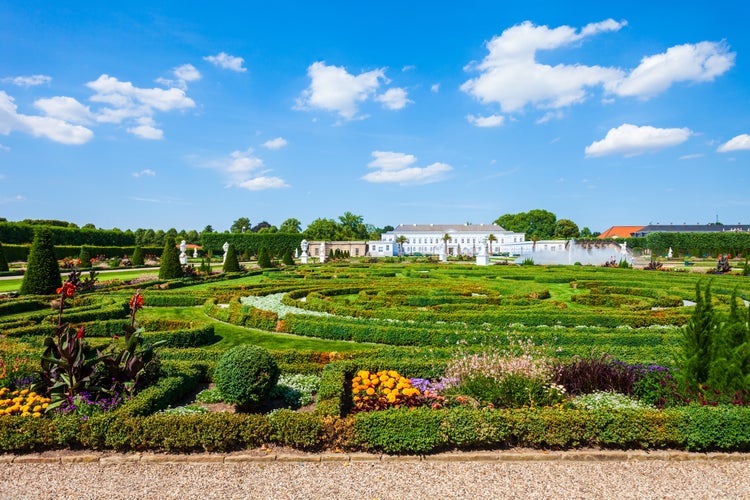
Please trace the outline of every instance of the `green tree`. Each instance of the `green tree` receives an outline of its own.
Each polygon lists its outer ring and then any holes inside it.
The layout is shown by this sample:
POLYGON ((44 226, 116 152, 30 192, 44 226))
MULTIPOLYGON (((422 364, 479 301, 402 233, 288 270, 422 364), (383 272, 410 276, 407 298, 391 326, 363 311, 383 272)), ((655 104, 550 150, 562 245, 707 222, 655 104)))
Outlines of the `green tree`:
POLYGON ((408 242, 408 238, 404 235, 399 235, 396 239, 395 241, 399 244, 399 257, 403 257, 404 253, 404 244, 408 242))
POLYGON ((230 229, 230 233, 241 233, 250 230, 251 226, 250 219, 245 217, 240 217, 231 224, 230 229))
POLYGON ((41 227, 35 231, 35 236, 30 249, 27 266, 20 289, 21 295, 32 294, 42 295, 56 293, 57 289, 62 287, 62 283, 59 266, 52 241, 52 232, 46 227, 41 227))
POLYGON ((318 218, 311 222, 304 232, 304 236, 309 240, 315 240, 330 241, 335 239, 338 227, 336 222, 331 219, 318 218))
POLYGON ((257 233, 266 228, 271 228, 272 226, 271 224, 266 221, 261 221, 261 222, 255 225, 251 230, 253 233, 257 233))
POLYGON ((203 233, 213 233, 214 231, 214 230, 211 225, 206 225, 208 226, 205 226, 202 232, 203 233))
POLYGON ((292 253, 292 249, 287 247, 284 251, 283 257, 282 261, 285 266, 291 266, 295 265, 295 264, 292 253))
POLYGON ((175 242, 174 237, 168 236, 166 239, 164 249, 162 253, 159 274, 159 279, 171 279, 180 278, 184 276, 183 270, 179 260, 179 251, 175 242))
POLYGON ((556 225, 556 218, 555 214, 545 210, 539 209, 534 209, 527 212, 523 212, 515 214, 506 214, 493 221, 507 230, 525 233, 526 239, 531 240, 536 236, 537 240, 549 239, 553 237, 556 225))
POLYGON ((287 218, 279 227, 279 232, 284 233, 292 233, 297 234, 301 232, 301 223, 298 219, 294 218, 287 218))
POLYGON ((690 319, 684 329, 681 344, 681 351, 678 361, 679 369, 677 373, 687 387, 694 389, 707 382, 711 360, 711 345, 712 337, 717 326, 712 304, 710 289, 710 283, 706 287, 705 292, 701 294, 700 282, 696 286, 696 302, 690 319))
POLYGON ((584 227, 581 229, 580 236, 582 238, 590 238, 592 237, 592 233, 589 227, 584 227))
POLYGON ((144 261, 144 249, 140 246, 136 246, 132 256, 131 261, 134 266, 143 266, 145 262, 144 261))
POLYGON ((487 239, 487 240, 489 244, 489 254, 492 255, 492 244, 497 241, 497 237, 493 234, 490 234, 487 239))
POLYGON ((270 257, 268 249, 265 247, 261 247, 259 251, 258 258, 258 264, 261 269, 272 268, 273 266, 270 257))
POLYGON ((241 270, 234 244, 230 243, 227 252, 226 257, 224 261, 223 268, 223 272, 237 272, 241 270))
POLYGON ((444 248, 445 254, 447 257, 448 253, 448 243, 451 239, 451 238, 450 234, 446 233, 445 233, 442 238, 442 240, 444 243, 444 248))
POLYGON ((91 265, 91 254, 89 248, 83 244, 80 249, 78 258, 81 262, 81 266, 88 267, 91 265))
POLYGON ((367 239, 369 235, 363 217, 346 211, 339 219, 340 224, 339 224, 336 238, 340 240, 360 240, 367 239))
POLYGON ((2 246, 2 243, 0 243, 0 272, 5 272, 9 271, 9 268, 6 256, 4 250, 2 246))
POLYGON ((556 223, 554 233, 554 238, 565 239, 577 238, 581 235, 578 227, 572 220, 566 219, 559 219, 556 223))

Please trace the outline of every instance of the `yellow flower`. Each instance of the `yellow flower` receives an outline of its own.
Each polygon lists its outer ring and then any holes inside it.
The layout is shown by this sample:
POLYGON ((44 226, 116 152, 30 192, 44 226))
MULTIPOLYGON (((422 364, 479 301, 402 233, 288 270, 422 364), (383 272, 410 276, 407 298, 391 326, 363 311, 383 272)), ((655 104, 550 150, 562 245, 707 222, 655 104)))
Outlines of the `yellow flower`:
POLYGON ((41 411, 42 409, 41 405, 38 405, 33 408, 33 412, 37 413, 41 411))
POLYGON ((41 417, 41 413, 37 412, 34 412, 32 415, 33 418, 37 418, 41 417))
POLYGON ((374 395, 375 391, 372 387, 371 387, 366 390, 367 395, 371 396, 374 395))

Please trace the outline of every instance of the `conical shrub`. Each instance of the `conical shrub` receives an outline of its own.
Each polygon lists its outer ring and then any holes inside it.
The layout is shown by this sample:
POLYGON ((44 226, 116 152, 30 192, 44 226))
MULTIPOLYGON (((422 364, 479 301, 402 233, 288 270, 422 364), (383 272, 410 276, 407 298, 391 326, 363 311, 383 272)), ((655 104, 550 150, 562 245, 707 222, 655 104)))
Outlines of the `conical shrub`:
POLYGON ((176 245, 174 237, 170 236, 166 238, 165 246, 161 258, 159 274, 159 279, 171 279, 180 278, 184 276, 183 270, 179 260, 179 251, 176 245))
POLYGON ((241 270, 239 262, 236 251, 233 244, 230 243, 228 247, 226 257, 224 261, 223 268, 223 272, 237 272, 241 270))
MULTIPOLYGON (((141 246, 136 246, 132 256, 131 261, 134 266, 144 266, 144 252, 141 246)), ((178 258, 179 260, 179 255, 178 258)))
POLYGON ((258 258, 258 264, 261 269, 269 268, 273 267, 268 251, 265 247, 261 247, 259 251, 258 258))
POLYGON ((35 236, 30 250, 26 269, 20 291, 21 294, 51 294, 56 293, 56 290, 62 286, 59 266, 52 241, 52 233, 48 228, 42 227, 35 232, 35 236))

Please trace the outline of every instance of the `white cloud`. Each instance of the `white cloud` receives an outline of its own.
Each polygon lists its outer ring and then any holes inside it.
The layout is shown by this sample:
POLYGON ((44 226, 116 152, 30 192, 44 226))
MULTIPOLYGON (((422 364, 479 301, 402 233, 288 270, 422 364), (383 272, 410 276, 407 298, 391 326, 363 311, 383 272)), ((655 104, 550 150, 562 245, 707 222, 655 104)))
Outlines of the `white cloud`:
POLYGON ((195 108, 195 102, 187 96, 183 90, 176 88, 163 89, 159 88, 142 88, 136 87, 130 82, 123 82, 114 77, 104 74, 95 81, 85 84, 96 92, 89 100, 111 105, 115 111, 122 110, 135 112, 135 116, 140 116, 145 110, 148 114, 154 109, 165 112, 177 109, 195 108))
POLYGON ((746 134, 741 134, 731 139, 727 142, 723 144, 718 147, 717 151, 723 153, 742 150, 750 150, 750 135, 746 134))
POLYGON ((486 44, 489 53, 480 64, 469 65, 468 69, 477 69, 480 73, 479 77, 464 82, 460 89, 484 103, 498 103, 504 112, 520 111, 529 104, 545 108, 557 108, 571 105, 586 99, 586 88, 621 79, 621 70, 597 66, 571 65, 560 64, 552 66, 536 62, 537 51, 556 49, 570 45, 600 32, 617 31, 627 23, 610 20, 590 24, 578 31, 568 26, 551 29, 546 26, 536 26, 527 21, 507 29, 486 44))
POLYGON ((610 82, 606 85, 607 89, 620 96, 637 96, 645 98, 651 97, 667 89, 676 82, 704 82, 713 80, 730 69, 734 64, 736 54, 730 51, 725 43, 701 42, 697 44, 686 44, 672 47, 663 53, 644 57, 639 65, 624 78, 618 81, 610 82))
POLYGON ((408 104, 414 102, 408 99, 406 90, 402 88, 390 88, 385 93, 376 97, 376 100, 382 103, 387 109, 394 110, 399 110, 404 108, 408 104))
POLYGON ((265 142, 262 145, 265 149, 276 150, 280 149, 284 147, 288 144, 287 140, 281 137, 276 138, 265 142))
POLYGON ((159 140, 163 139, 163 130, 156 128, 153 120, 149 117, 142 117, 137 120, 138 125, 127 129, 128 132, 141 138, 151 140, 159 140))
POLYGON ((200 72, 191 64, 185 64, 175 68, 173 72, 175 76, 180 80, 187 82, 199 80, 201 76, 200 72))
POLYGON ((264 166, 264 162, 260 157, 256 156, 252 147, 244 151, 236 150, 231 153, 228 158, 210 163, 208 166, 217 170, 227 178, 229 187, 238 187, 254 191, 268 189, 289 187, 283 179, 265 175, 271 170, 259 170, 264 166))
POLYGON ((253 191, 257 191, 261 190, 270 189, 286 188, 290 186, 282 179, 278 177, 272 177, 260 176, 255 178, 244 181, 238 184, 239 187, 253 191))
POLYGON ((681 160, 690 160, 695 159, 702 158, 706 155, 702 154, 687 154, 689 155, 684 155, 678 158, 681 160))
POLYGON ((156 172, 150 169, 145 169, 138 172, 134 172, 132 173, 133 177, 137 178, 145 176, 147 176, 151 177, 156 176, 156 172))
POLYGON ((199 80, 202 76, 198 70, 192 64, 184 64, 173 69, 173 75, 175 76, 176 80, 161 78, 156 79, 156 82, 169 87, 175 86, 183 90, 188 90, 187 82, 199 80))
POLYGON ((52 81, 52 77, 44 75, 32 75, 30 76, 7 77, 2 79, 2 82, 6 83, 10 83, 17 86, 27 87, 43 85, 48 84, 52 81))
POLYGON ((126 129, 129 133, 145 139, 158 140, 163 138, 163 131, 155 127, 152 116, 158 111, 165 112, 176 110, 183 110, 195 107, 195 102, 185 94, 184 90, 174 87, 166 89, 156 88, 142 88, 134 86, 131 82, 124 82, 103 73, 97 80, 86 84, 90 88, 96 92, 90 97, 91 101, 107 105, 94 112, 95 117, 98 122, 118 124, 127 121, 131 121, 134 125, 126 129))
POLYGON ((478 127, 495 127, 503 125, 505 118, 501 115, 479 116, 472 115, 468 115, 467 120, 472 124, 478 127))
POLYGON ((619 154, 626 156, 633 156, 678 145, 688 140, 692 132, 687 128, 657 128, 650 126, 637 126, 630 124, 624 124, 619 127, 610 129, 603 140, 594 142, 584 149, 586 157, 592 157, 619 154))
POLYGON ((327 111, 336 112, 345 119, 353 119, 358 111, 358 104, 365 101, 375 94, 380 85, 381 80, 388 84, 384 68, 358 74, 357 76, 348 73, 344 67, 329 66, 322 62, 316 62, 308 67, 308 75, 311 80, 310 86, 305 90, 297 101, 297 109, 321 109, 327 111))
POLYGON ((7 152, 11 150, 11 148, 7 146, 0 144, 0 151, 7 152))
POLYGON ((453 169, 450 165, 437 162, 422 168, 413 166, 418 159, 413 155, 395 152, 373 151, 372 155, 375 159, 367 165, 378 170, 367 174, 361 178, 371 183, 397 183, 401 185, 410 185, 430 183, 440 181, 453 169))
POLYGON ((0 134, 8 135, 13 131, 20 131, 38 137, 45 137, 53 141, 69 145, 81 145, 93 139, 93 132, 86 127, 72 124, 60 119, 51 117, 19 114, 13 98, 3 91, 0 91, 0 134))
POLYGON ((89 107, 82 104, 72 97, 58 96, 53 98, 39 99, 34 102, 34 106, 38 109, 44 112, 47 116, 65 121, 80 124, 88 124, 95 120, 89 107))
POLYGON ((435 93, 439 92, 440 88, 440 84, 438 83, 431 85, 430 90, 434 93, 435 93))
POLYGON ((224 52, 221 52, 214 56, 207 56, 203 58, 205 60, 220 68, 238 72, 247 72, 246 68, 243 67, 244 59, 241 57, 232 56, 224 52))

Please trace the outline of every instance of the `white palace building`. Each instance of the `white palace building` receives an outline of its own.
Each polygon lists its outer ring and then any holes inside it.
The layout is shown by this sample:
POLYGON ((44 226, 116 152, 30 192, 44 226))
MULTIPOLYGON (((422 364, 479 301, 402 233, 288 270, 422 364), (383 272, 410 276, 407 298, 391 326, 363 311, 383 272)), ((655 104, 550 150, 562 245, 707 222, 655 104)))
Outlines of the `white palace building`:
POLYGON ((445 224, 424 224, 400 225, 393 230, 382 234, 380 241, 368 241, 369 254, 374 257, 385 256, 399 256, 401 235, 405 238, 403 245, 403 255, 421 254, 426 255, 437 255, 444 251, 447 238, 447 255, 475 256, 479 254, 481 246, 486 244, 486 254, 499 254, 522 255, 537 250, 561 251, 565 249, 566 241, 558 240, 532 242, 526 241, 524 233, 508 231, 496 224, 466 224, 461 225, 445 224))

